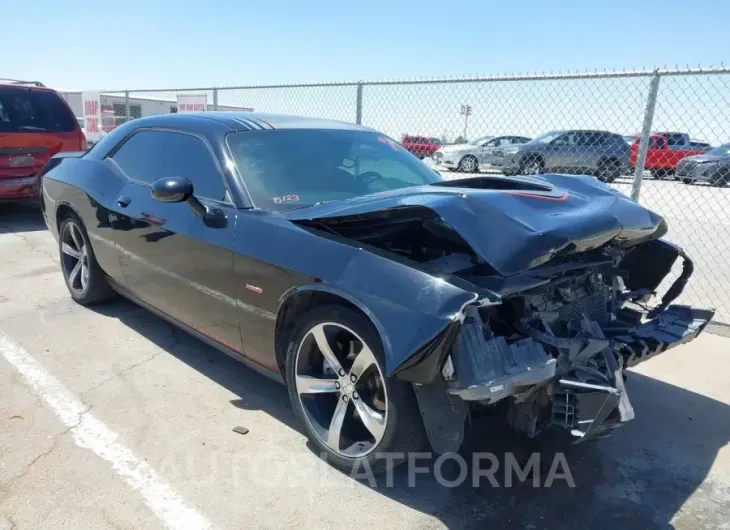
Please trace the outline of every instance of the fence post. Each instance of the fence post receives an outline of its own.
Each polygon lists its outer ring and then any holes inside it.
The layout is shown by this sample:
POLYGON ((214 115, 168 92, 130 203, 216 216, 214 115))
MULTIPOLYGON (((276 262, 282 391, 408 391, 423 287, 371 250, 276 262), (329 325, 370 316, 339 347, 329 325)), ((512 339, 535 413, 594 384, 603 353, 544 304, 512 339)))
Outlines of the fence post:
POLYGON ((650 82, 648 98, 647 101, 636 163, 631 196, 631 199, 638 202, 645 168, 646 158, 650 140, 650 136, 657 99, 660 79, 660 74, 656 70, 650 82))
POLYGON ((130 112, 129 95, 129 91, 125 91, 124 101, 125 109, 125 123, 129 121, 130 119, 130 112))
POLYGON ((213 110, 216 111, 218 110, 218 89, 214 87, 213 90, 213 110))
POLYGON ((363 89, 363 83, 359 81, 357 85, 356 98, 356 124, 362 124, 362 111, 363 89))

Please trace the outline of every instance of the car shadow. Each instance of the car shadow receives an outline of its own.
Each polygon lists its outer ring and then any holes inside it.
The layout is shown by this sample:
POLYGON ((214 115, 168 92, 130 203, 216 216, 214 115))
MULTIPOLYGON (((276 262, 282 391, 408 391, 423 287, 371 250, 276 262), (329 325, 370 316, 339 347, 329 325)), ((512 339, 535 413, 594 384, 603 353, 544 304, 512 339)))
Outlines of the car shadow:
POLYGON ((0 204, 0 234, 18 232, 31 232, 47 230, 39 205, 8 203, 5 204, 0 204))
MULTIPOLYGON (((407 464, 396 469, 389 484, 381 475, 374 483, 364 480, 360 482, 392 500, 431 516, 450 528, 481 529, 493 524, 503 528, 669 528, 677 525, 690 528, 719 526, 730 517, 729 490, 713 486, 708 474, 720 449, 730 442, 730 407, 724 403, 638 373, 630 373, 627 385, 637 419, 615 432, 613 437, 592 443, 571 446, 566 452, 551 436, 527 441, 498 420, 486 418, 473 425, 460 452, 461 457, 467 464, 488 453, 497 457, 498 465, 493 482, 467 465, 465 479, 451 488, 435 477, 433 464, 428 474, 411 475, 407 464), (521 480, 514 470, 524 470, 534 453, 540 463, 521 480), (681 509, 690 498, 693 503, 689 509, 681 509), (415 476, 414 487, 409 484, 409 475, 415 476), (507 462, 512 457, 512 468, 507 462)), ((179 330, 173 330, 176 340, 170 341, 170 325, 157 316, 124 300, 95 308, 100 313, 116 318, 188 365, 237 396, 230 404, 244 410, 260 410, 293 429, 302 430, 295 420, 285 388, 179 330)), ((461 470, 456 459, 452 456, 440 469, 442 479, 456 481, 461 470)), ((429 459, 415 464, 428 465, 429 459)))

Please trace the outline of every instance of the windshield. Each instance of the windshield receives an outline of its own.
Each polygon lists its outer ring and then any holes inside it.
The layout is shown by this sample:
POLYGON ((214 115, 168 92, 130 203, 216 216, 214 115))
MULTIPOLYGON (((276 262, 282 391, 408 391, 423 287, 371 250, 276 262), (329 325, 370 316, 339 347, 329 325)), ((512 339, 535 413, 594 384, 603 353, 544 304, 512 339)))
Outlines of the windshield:
POLYGON ((478 145, 494 138, 494 136, 484 136, 479 138, 478 138, 469 142, 470 145, 478 145))
POLYGON ((282 211, 309 206, 322 202, 342 200, 384 191, 429 184, 443 180, 439 174, 424 164, 393 140, 381 134, 362 131, 296 129, 232 133, 227 138, 227 143, 255 205, 264 209, 282 211))
POLYGON ((706 152, 707 155, 720 156, 730 156, 730 143, 729 143, 711 149, 706 152))
POLYGON ((536 144, 534 143, 546 144, 551 142, 555 139, 564 134, 564 131, 553 131, 551 132, 545 133, 535 138, 528 143, 536 144))

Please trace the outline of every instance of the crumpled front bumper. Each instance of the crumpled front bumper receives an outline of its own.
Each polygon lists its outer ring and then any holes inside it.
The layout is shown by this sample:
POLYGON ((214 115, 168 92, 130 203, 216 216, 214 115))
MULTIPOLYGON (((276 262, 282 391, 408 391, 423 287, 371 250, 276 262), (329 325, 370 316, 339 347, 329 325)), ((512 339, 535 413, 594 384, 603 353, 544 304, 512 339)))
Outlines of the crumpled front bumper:
POLYGON ((634 415, 624 384, 624 370, 672 348, 691 341, 703 331, 714 316, 714 310, 671 305, 654 318, 629 328, 601 329, 597 323, 585 320, 576 337, 567 339, 551 336, 537 330, 526 330, 527 338, 508 344, 503 337, 485 338, 479 314, 467 309, 466 318, 451 353, 446 372, 447 392, 466 401, 492 404, 510 396, 515 397, 510 411, 521 430, 532 436, 550 425, 567 429, 579 442, 606 435, 615 428, 633 419, 634 415), (550 402, 538 407, 535 397, 539 389, 550 402), (549 352, 561 351, 557 358, 549 352))

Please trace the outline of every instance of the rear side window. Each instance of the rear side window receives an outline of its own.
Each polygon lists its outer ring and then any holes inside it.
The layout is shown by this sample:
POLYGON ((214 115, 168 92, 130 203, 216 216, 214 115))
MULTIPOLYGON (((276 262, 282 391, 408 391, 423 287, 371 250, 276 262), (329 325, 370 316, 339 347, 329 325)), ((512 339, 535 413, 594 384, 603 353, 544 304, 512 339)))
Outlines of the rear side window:
POLYGON ((682 134, 670 134, 666 135, 668 146, 680 146, 685 145, 685 136, 682 134))
POLYGON ((144 130, 132 135, 110 158, 124 174, 135 180, 148 184, 165 177, 184 177, 191 181, 196 197, 225 201, 225 188, 219 168, 209 148, 200 138, 189 134, 168 131, 144 130))
POLYGON ((74 116, 56 92, 13 87, 0 87, 0 132, 71 132, 76 130, 77 124, 74 116))
POLYGON ((590 132, 582 132, 576 134, 576 145, 587 147, 595 147, 599 146, 603 144, 605 139, 600 132, 590 132))

